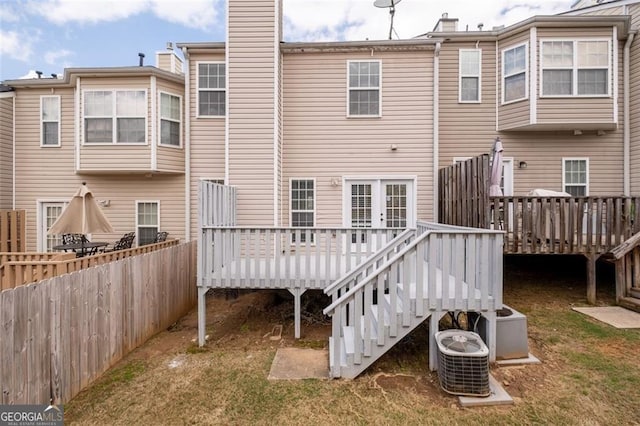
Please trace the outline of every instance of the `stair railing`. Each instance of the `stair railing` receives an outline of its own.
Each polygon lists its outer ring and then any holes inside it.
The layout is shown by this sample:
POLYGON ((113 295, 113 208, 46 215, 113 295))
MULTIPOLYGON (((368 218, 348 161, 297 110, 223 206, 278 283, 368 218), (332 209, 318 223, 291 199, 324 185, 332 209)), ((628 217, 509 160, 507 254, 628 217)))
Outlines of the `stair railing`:
POLYGON ((620 303, 622 299, 631 296, 635 297, 640 291, 640 233, 637 233, 612 250, 611 253, 614 259, 616 275, 616 302, 620 303))

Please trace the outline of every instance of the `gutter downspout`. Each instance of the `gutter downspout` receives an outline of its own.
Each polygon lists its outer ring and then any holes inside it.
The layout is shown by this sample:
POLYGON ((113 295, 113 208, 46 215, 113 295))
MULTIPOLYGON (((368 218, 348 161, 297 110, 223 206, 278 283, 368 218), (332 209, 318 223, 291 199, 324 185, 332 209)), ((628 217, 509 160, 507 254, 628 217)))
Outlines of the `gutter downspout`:
POLYGON ((182 51, 185 61, 185 98, 183 116, 184 114, 185 128, 184 146, 185 158, 185 241, 187 242, 191 241, 191 178, 190 155, 190 81, 190 66, 189 53, 187 47, 182 47, 182 51))
POLYGON ((439 55, 441 47, 441 43, 437 41, 434 53, 433 74, 433 78, 434 82, 433 87, 433 167, 433 219, 437 224, 439 215, 438 212, 439 196, 438 191, 439 187, 438 183, 439 179, 438 173, 439 161, 439 55))
POLYGON ((628 37, 625 43, 623 51, 623 119, 624 123, 623 134, 623 196, 629 196, 631 191, 630 190, 630 96, 629 92, 630 88, 630 79, 629 75, 630 61, 630 47, 634 39, 636 32, 628 32, 628 37))
POLYGON ((14 94, 12 98, 12 154, 12 209, 16 211, 16 95, 14 94))

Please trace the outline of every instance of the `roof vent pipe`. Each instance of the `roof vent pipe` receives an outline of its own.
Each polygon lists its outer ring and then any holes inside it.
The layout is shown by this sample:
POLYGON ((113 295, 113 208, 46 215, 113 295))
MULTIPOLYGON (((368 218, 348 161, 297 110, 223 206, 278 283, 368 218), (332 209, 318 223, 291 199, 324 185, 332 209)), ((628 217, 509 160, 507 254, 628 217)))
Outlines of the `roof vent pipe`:
POLYGON ((166 45, 166 49, 169 51, 173 51, 173 43, 171 42, 167 42, 166 45))
POLYGON ((37 78, 40 79, 43 73, 42 71, 37 71, 36 69, 35 73, 37 74, 37 78))
POLYGON ((139 54, 138 52, 139 60, 139 66, 143 66, 144 64, 144 62, 145 54, 141 52, 139 54))
POLYGON ((482 24, 484 23, 480 23, 477 25, 478 31, 482 31, 484 25, 482 24))
POLYGON ((51 77, 55 79, 59 78, 57 77, 59 76, 55 73, 51 73, 51 77))

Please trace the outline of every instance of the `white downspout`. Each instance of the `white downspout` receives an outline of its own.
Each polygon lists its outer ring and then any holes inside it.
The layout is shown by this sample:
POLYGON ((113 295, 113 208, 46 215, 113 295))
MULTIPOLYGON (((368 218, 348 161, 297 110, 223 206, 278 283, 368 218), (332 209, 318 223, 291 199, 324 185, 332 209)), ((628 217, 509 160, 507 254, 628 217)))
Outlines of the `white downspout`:
POLYGON ((190 69, 189 53, 187 47, 182 47, 182 51, 185 61, 185 98, 183 115, 185 124, 184 135, 185 170, 185 241, 191 241, 191 178, 190 155, 190 69))
POLYGON ((12 98, 12 154, 12 209, 15 210, 16 208, 16 97, 15 92, 12 98))
POLYGON ((630 97, 629 93, 630 87, 629 69, 630 67, 629 63, 630 47, 634 39, 635 32, 629 32, 623 51, 623 119, 624 123, 623 134, 623 196, 629 196, 631 191, 630 190, 630 97))
POLYGON ((439 162, 439 55, 441 47, 441 43, 437 41, 434 53, 433 74, 433 78, 434 82, 433 87, 433 167, 433 214, 432 214, 434 222, 438 222, 438 205, 439 201, 438 186, 439 178, 438 174, 439 162))

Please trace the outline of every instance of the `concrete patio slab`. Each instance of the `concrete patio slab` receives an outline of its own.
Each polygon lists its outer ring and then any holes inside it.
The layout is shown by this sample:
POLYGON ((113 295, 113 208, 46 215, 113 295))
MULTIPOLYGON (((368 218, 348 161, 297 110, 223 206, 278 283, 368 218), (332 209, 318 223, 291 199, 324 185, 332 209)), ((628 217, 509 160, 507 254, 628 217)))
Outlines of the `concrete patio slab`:
POLYGON ((274 358, 268 378, 270 380, 295 380, 315 378, 318 379, 329 379, 329 359, 328 350, 324 349, 320 350, 316 349, 294 348, 279 348, 274 358))
POLYGON ((514 403, 513 399, 493 376, 489 374, 489 384, 491 392, 491 395, 487 397, 479 397, 459 396, 459 402, 462 407, 493 406, 491 405, 510 405, 514 403))
POLYGON ((608 306, 606 307, 573 307, 572 309, 612 326, 616 328, 640 328, 640 313, 635 312, 618 306, 608 306))
POLYGON ((524 365, 527 364, 539 364, 542 362, 538 358, 533 355, 530 352, 526 358, 509 359, 503 360, 496 360, 497 365, 502 366, 524 365))

